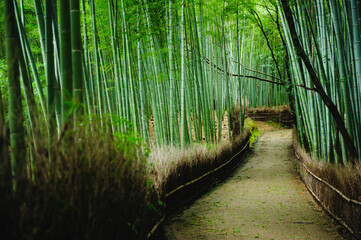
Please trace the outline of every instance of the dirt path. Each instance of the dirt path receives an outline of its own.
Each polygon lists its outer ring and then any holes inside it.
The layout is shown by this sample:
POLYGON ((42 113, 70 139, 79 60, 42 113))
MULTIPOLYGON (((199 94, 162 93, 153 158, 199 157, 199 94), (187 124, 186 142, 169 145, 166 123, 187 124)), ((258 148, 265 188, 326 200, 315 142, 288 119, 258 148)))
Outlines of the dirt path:
POLYGON ((186 208, 181 212, 171 217, 165 227, 165 234, 167 239, 298 239, 344 239, 338 233, 332 222, 322 211, 312 199, 295 173, 293 163, 293 156, 291 152, 291 130, 266 131, 259 137, 259 141, 255 146, 254 153, 246 164, 235 173, 231 178, 214 189, 195 202, 192 206, 186 208))

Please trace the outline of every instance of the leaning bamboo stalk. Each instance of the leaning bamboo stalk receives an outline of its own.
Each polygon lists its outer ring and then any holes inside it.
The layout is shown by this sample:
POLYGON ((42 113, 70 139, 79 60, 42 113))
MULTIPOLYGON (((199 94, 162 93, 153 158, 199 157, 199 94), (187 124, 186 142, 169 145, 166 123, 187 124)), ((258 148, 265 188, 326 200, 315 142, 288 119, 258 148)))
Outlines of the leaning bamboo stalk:
MULTIPOLYGON (((40 103, 44 116, 46 115, 46 111, 45 96, 43 92, 42 86, 38 72, 30 46, 28 38, 25 32, 24 26, 22 22, 21 23, 17 5, 15 1, 14 3, 14 7, 16 18, 20 20, 18 21, 17 20, 17 25, 20 37, 20 42, 21 46, 18 46, 22 48, 24 53, 28 60, 34 77, 37 89, 39 95, 40 103)), ((27 62, 25 59, 23 61, 27 62)))
POLYGON ((303 61, 306 67, 312 81, 316 88, 319 95, 324 103, 330 111, 342 135, 347 149, 350 156, 350 163, 355 163, 357 158, 357 151, 354 145, 353 141, 344 125, 343 119, 340 114, 338 110, 332 101, 329 97, 325 92, 319 79, 309 59, 301 45, 299 40, 297 37, 295 26, 291 10, 288 4, 285 0, 282 0, 282 4, 285 15, 285 19, 287 20, 291 38, 294 45, 297 50, 297 54, 303 61))

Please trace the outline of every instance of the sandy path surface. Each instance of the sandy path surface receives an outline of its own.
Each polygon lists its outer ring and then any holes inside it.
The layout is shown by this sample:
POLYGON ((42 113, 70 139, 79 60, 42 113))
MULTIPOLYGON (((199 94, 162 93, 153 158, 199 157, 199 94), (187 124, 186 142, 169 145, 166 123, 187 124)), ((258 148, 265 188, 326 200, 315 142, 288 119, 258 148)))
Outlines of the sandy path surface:
POLYGON ((343 239, 332 222, 323 212, 310 196, 295 172, 291 147, 291 130, 267 131, 260 136, 254 148, 254 152, 247 163, 241 168, 235 172, 233 176, 200 198, 195 203, 170 217, 165 226, 166 239, 301 239, 343 239))

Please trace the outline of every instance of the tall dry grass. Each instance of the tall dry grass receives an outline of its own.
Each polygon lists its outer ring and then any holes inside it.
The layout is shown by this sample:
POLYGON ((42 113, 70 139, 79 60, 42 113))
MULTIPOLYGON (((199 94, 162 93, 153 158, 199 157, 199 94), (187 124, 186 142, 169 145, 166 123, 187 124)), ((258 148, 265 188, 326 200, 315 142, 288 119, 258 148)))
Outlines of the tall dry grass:
MULTIPOLYGON (((294 129, 293 136, 293 143, 295 150, 300 157, 308 168, 316 175, 342 192, 348 197, 356 200, 361 201, 361 165, 359 164, 354 165, 348 164, 350 165, 343 166, 339 164, 334 164, 330 163, 320 160, 313 160, 308 152, 302 149, 298 142, 297 138, 297 134, 294 129)), ((332 202, 330 199, 330 205, 332 202)))
POLYGON ((193 148, 184 149, 180 149, 176 147, 165 147, 153 149, 150 155, 150 162, 153 166, 152 176, 154 184, 158 192, 164 194, 168 191, 170 191, 192 180, 197 178, 221 165, 227 161, 236 153, 241 149, 242 145, 249 134, 249 130, 247 129, 240 135, 236 137, 233 141, 223 142, 216 146, 214 145, 210 146, 200 145, 193 148))
POLYGON ((115 136, 105 129, 101 129, 86 124, 74 130, 71 134, 74 141, 66 147, 66 155, 60 151, 61 140, 56 147, 55 164, 52 169, 46 153, 34 153, 35 170, 28 169, 27 173, 19 177, 23 191, 18 197, 11 193, 11 179, 5 173, 9 171, 9 165, 3 160, 6 138, 3 134, 0 138, 1 169, 0 196, 0 216, 3 224, 0 231, 0 239, 145 239, 147 233, 152 224, 152 220, 158 211, 152 203, 158 200, 149 179, 149 173, 146 163, 146 159, 137 144, 128 144, 126 149, 115 144, 115 136))
POLYGON ((159 219, 165 215, 165 193, 210 171, 227 161, 242 147, 249 133, 249 129, 239 135, 240 129, 237 112, 234 115, 233 141, 225 141, 218 145, 199 145, 194 148, 184 149, 173 147, 153 148, 149 158, 146 148, 139 137, 133 131, 122 133, 111 133, 110 127, 99 128, 94 119, 94 125, 87 122, 79 123, 75 129, 71 132, 64 131, 55 148, 54 166, 50 164, 46 151, 31 152, 34 164, 28 159, 27 171, 22 176, 18 176, 22 191, 17 195, 12 194, 12 182, 10 164, 7 155, 7 138, 5 134, 0 134, 0 222, 5 223, 0 230, 0 239, 145 239, 150 230, 159 219), (64 147, 62 139, 66 139, 69 134, 73 142, 64 147))

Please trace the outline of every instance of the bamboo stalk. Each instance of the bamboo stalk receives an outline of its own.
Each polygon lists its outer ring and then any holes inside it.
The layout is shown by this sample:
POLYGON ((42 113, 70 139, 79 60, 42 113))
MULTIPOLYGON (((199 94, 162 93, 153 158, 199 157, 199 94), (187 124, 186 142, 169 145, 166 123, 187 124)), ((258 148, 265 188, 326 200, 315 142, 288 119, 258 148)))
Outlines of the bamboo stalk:
POLYGON ((21 198, 22 191, 21 187, 25 187, 19 181, 21 180, 25 173, 26 156, 23 120, 23 111, 22 107, 19 74, 19 67, 18 63, 20 46, 19 45, 19 35, 15 15, 14 4, 12 0, 5 0, 4 4, 5 20, 5 32, 6 54, 8 69, 9 113, 9 122, 11 150, 11 159, 13 176, 15 176, 15 180, 13 183, 13 188, 18 198, 21 198))

